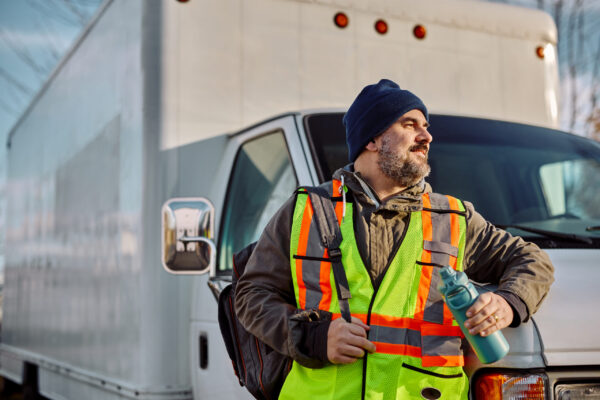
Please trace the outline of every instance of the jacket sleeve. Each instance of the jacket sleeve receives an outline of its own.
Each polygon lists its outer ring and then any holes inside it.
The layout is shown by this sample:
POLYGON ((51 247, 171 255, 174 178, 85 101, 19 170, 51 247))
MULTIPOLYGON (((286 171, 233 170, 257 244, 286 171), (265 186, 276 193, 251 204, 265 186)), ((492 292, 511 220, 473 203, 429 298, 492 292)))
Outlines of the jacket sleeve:
POLYGON ((278 352, 292 358, 306 367, 315 368, 324 366, 327 362, 327 333, 331 317, 329 313, 322 311, 307 312, 296 308, 296 304, 290 266, 290 236, 295 200, 293 195, 274 216, 267 225, 257 243, 256 247, 246 265, 245 271, 238 281, 235 297, 235 310, 240 321, 246 329, 278 352))
POLYGON ((531 315, 537 311, 546 296, 553 281, 554 268, 547 254, 536 245, 495 227, 475 211, 471 203, 465 202, 467 226, 467 234, 465 254, 465 271, 470 279, 478 282, 498 284, 498 294, 503 296, 509 302, 522 321, 513 321, 512 327, 519 323, 527 321, 531 315), (523 303, 519 306, 519 299, 523 303))

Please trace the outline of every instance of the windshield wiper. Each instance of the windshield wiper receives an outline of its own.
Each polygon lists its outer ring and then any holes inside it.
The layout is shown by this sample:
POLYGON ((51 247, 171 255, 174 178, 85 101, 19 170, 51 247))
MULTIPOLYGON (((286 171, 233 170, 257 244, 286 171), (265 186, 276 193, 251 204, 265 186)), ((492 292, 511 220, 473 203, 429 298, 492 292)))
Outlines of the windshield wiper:
POLYGON ((596 231, 600 230, 600 226, 588 226, 587 228, 586 226, 586 231, 596 231))
POLYGON ((497 227, 502 229, 513 228, 528 232, 533 233, 539 234, 547 237, 561 239, 565 239, 583 242, 589 244, 594 244, 591 238, 585 236, 574 234, 570 234, 552 231, 549 231, 516 224, 511 224, 509 225, 494 225, 497 227))

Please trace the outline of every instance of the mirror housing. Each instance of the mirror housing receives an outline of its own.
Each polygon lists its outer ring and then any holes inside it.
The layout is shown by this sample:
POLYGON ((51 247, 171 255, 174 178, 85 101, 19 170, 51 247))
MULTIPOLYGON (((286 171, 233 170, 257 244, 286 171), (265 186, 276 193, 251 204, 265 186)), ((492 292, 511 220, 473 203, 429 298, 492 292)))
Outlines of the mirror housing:
POLYGON ((212 239, 214 231, 214 208, 210 201, 204 198, 174 198, 165 202, 162 208, 162 264, 167 272, 175 274, 203 274, 209 271, 214 275, 216 264, 216 247, 212 239))

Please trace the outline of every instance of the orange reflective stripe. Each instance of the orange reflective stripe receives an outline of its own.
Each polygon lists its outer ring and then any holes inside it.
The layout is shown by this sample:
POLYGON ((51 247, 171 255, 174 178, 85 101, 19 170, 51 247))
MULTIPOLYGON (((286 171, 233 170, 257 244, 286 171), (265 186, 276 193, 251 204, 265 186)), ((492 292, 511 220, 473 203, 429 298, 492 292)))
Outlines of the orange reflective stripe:
POLYGON ((343 215, 343 204, 340 200, 340 202, 336 202, 335 207, 335 211, 336 217, 340 226, 341 226, 343 215))
POLYGON ((415 357, 421 357, 422 355, 421 348, 413 346, 401 344, 394 344, 379 342, 373 342, 376 346, 376 352, 386 354, 403 355, 415 357))
POLYGON ((452 326, 456 328, 459 328, 460 333, 459 334, 457 334, 464 338, 464 335, 458 326, 453 326, 454 317, 452 313, 445 302, 444 301, 443 310, 443 321, 444 325, 448 326, 452 326))
POLYGON ((371 317, 372 325, 376 325, 388 327, 399 328, 406 328, 410 329, 419 330, 421 325, 424 321, 419 321, 409 317, 396 317, 385 315, 371 313, 371 317))
POLYGON ((446 366, 464 366, 464 358, 461 354, 461 356, 422 356, 421 359, 423 367, 446 366))
MULTIPOLYGON (((360 320, 364 323, 367 324, 367 314, 358 314, 352 313, 351 316, 354 317, 358 318, 360 320)), ((341 314, 339 313, 332 313, 332 320, 334 320, 340 318, 341 318, 341 314)))
POLYGON ((439 324, 407 317, 395 317, 377 314, 371 314, 371 325, 375 325, 387 327, 420 330, 426 336, 458 336, 462 337, 464 336, 459 326, 447 325, 443 325, 439 324))
MULTIPOLYGON (((343 202, 338 200, 335 204, 335 211, 336 217, 340 226, 341 226, 343 215, 343 202)), ((338 180, 333 180, 332 183, 332 197, 336 197, 340 194, 341 182, 338 180)))
MULTIPOLYGON (((303 215, 297 254, 304 257, 306 254, 308 239, 313 213, 312 205, 309 196, 307 200, 303 215)), ((298 286, 298 296, 299 302, 298 307, 301 309, 305 309, 306 305, 306 286, 302 277, 302 260, 297 258, 296 261, 296 278, 298 286)))
POLYGON ((421 332, 423 336, 454 336, 465 337, 461 330, 459 326, 450 325, 450 326, 446 325, 424 322, 423 321, 421 332))
POLYGON ((339 193, 341 185, 341 181, 339 180, 333 179, 332 182, 332 197, 336 197, 339 193))
MULTIPOLYGON (((429 291, 430 283, 431 282, 432 268, 421 266, 422 273, 420 278, 419 289, 417 294, 417 298, 414 318, 422 320, 424 315, 424 311, 429 291)), ((427 211, 422 211, 421 214, 423 229, 423 240, 432 241, 432 231, 431 212, 427 211)), ((431 262, 431 252, 423 249, 421 258, 421 262, 427 263, 431 262)), ((428 193, 422 196, 423 208, 431 208, 431 203, 428 193)))

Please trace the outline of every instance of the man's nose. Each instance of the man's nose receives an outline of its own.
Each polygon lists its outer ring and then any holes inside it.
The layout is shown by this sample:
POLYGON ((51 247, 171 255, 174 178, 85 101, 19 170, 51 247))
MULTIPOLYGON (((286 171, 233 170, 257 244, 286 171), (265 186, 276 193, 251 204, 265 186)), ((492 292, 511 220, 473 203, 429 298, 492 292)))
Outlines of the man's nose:
POLYGON ((431 143, 433 139, 432 135, 429 133, 426 127, 421 127, 418 134, 416 138, 416 141, 420 142, 431 143))

